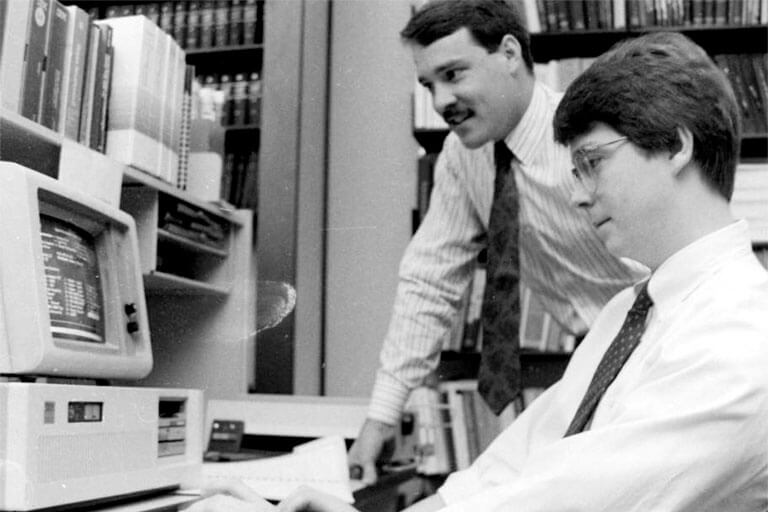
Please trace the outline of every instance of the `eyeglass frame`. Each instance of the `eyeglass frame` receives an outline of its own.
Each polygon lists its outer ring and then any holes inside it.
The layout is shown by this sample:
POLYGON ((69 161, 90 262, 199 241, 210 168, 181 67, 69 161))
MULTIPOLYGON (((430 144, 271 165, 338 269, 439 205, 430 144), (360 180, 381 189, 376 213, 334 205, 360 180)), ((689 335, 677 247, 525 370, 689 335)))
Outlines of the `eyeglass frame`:
MULTIPOLYGON (((591 163, 590 155, 606 147, 620 142, 624 143, 629 141, 628 137, 624 136, 607 142, 586 148, 582 147, 573 152, 571 159, 574 166, 572 172, 575 179, 590 193, 594 193, 597 188, 597 166, 591 163)), ((613 154, 600 158, 603 159, 611 156, 613 154)))

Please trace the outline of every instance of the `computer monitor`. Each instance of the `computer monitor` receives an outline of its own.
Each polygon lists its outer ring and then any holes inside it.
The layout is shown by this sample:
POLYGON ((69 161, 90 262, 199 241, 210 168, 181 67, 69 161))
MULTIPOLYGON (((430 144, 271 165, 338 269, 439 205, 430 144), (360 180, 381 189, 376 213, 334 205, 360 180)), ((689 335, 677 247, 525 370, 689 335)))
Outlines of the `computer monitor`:
POLYGON ((148 320, 139 260, 136 230, 132 217, 116 208, 61 184, 56 180, 16 164, 0 161, 0 375, 15 376, 103 379, 141 379, 151 371, 152 361, 148 320))

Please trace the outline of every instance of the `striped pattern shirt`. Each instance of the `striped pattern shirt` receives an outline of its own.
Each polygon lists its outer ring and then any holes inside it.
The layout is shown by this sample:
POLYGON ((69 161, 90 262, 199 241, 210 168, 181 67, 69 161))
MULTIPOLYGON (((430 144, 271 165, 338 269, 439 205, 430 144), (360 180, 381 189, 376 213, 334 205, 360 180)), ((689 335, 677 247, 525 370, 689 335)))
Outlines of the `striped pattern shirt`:
MULTIPOLYGON (((400 266, 398 287, 389 328, 384 342, 368 415, 373 419, 393 424, 398 420, 410 390, 419 385, 436 368, 443 343, 459 320, 457 314, 465 289, 469 285, 478 253, 484 247, 492 200, 495 171, 492 142, 474 150, 466 149, 455 134, 450 133, 436 164, 434 185, 427 214, 406 250, 400 266)), ((643 277, 642 271, 610 255, 598 237, 585 213, 573 206, 570 199, 575 182, 571 174, 570 154, 567 148, 554 142, 552 118, 562 95, 536 83, 531 102, 518 125, 504 140, 517 159, 514 165, 519 201, 521 281, 534 292, 548 311, 570 332, 581 333, 590 325, 606 302, 619 291, 643 277)))

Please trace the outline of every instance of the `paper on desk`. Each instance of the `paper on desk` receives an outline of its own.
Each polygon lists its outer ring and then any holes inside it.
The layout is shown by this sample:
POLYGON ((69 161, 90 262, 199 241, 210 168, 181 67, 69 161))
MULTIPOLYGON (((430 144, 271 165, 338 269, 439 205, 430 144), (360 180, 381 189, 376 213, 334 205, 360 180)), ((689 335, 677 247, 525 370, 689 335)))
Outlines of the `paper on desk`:
POLYGON ((202 474, 205 479, 239 479, 264 498, 279 501, 283 499, 298 487, 305 485, 330 494, 349 503, 354 501, 349 477, 345 442, 341 436, 329 436, 297 446, 290 454, 254 460, 221 463, 213 462, 204 463, 202 474))

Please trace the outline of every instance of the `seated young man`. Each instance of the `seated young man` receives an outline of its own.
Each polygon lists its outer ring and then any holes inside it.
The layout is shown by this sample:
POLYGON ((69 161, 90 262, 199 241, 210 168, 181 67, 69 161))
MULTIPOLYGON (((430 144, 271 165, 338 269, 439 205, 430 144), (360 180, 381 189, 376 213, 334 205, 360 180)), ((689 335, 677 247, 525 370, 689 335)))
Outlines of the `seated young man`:
MULTIPOLYGON (((678 33, 655 33, 625 42, 603 55, 570 86, 559 106, 554 121, 556 140, 569 146, 574 164, 573 214, 587 216, 612 254, 641 262, 653 271, 649 279, 619 293, 608 303, 575 353, 562 379, 539 397, 468 469, 452 474, 436 495, 414 505, 409 511, 441 510, 447 512, 538 511, 626 512, 630 511, 755 512, 768 510, 768 276, 754 256, 746 223, 732 218, 729 205, 739 153, 739 117, 734 95, 726 79, 701 48, 678 33)), ((277 507, 282 511, 346 512, 354 509, 312 490, 302 490, 277 507)), ((199 510, 273 510, 270 506, 243 492, 250 504, 225 496, 193 506, 199 510)))

